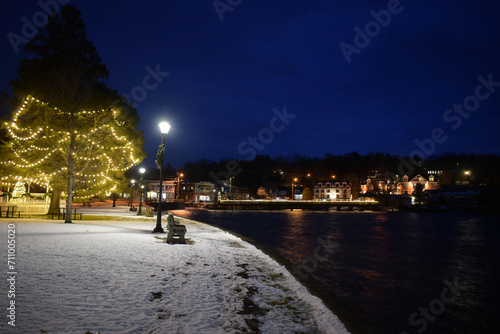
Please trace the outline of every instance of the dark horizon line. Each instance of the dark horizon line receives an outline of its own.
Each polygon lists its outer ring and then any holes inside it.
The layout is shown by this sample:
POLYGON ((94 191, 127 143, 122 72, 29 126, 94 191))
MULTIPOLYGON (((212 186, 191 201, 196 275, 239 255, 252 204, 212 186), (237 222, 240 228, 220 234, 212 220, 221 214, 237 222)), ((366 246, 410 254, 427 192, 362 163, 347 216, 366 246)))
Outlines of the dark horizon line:
MULTIPOLYGON (((226 157, 215 160, 207 158, 200 158, 197 160, 185 162, 181 167, 175 167, 171 165, 171 169, 179 169, 190 163, 196 163, 204 161, 208 163, 220 163, 232 161, 235 161, 239 163, 244 162, 250 162, 254 161, 259 157, 269 157, 270 161, 275 160, 281 157, 285 158, 294 158, 296 157, 310 159, 323 159, 329 156, 338 157, 344 157, 348 155, 356 154, 361 157, 366 157, 370 155, 381 155, 386 156, 388 155, 392 158, 396 158, 401 157, 405 159, 411 158, 410 155, 393 154, 391 153, 378 151, 376 152, 370 151, 364 154, 359 153, 356 151, 341 154, 325 153, 322 155, 309 155, 297 153, 281 154, 269 155, 271 154, 257 154, 252 160, 242 160, 226 157)), ((477 152, 463 152, 445 151, 445 152, 433 154, 425 157, 423 161, 455 155, 458 157, 475 156, 489 156, 500 157, 500 154, 477 152)), ((150 165, 146 161, 148 158, 146 157, 141 164, 145 164, 150 165)), ((139 168, 139 164, 131 168, 139 168)), ((156 167, 153 161, 151 165, 156 167)), ((166 162, 164 168, 167 166, 168 162, 166 162)))

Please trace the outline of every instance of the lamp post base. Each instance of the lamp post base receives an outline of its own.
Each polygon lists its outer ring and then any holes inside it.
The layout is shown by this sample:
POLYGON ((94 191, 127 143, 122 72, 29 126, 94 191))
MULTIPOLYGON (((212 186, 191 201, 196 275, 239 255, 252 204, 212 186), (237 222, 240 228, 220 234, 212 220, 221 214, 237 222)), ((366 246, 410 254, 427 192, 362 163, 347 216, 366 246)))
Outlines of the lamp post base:
POLYGON ((161 227, 155 227, 155 230, 154 228, 153 233, 165 233, 163 228, 161 227))

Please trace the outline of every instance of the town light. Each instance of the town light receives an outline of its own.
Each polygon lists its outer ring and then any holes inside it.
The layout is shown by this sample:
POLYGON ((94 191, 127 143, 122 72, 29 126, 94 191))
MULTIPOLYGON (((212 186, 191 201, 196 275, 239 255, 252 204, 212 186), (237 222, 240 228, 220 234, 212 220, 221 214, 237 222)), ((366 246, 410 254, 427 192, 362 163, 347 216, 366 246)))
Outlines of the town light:
POLYGON ((162 209, 161 211, 162 197, 162 182, 163 166, 165 146, 165 135, 169 132, 171 125, 167 122, 163 121, 159 123, 160 130, 162 137, 162 144, 159 146, 157 154, 157 164, 159 165, 160 173, 160 185, 158 202, 157 213, 157 221, 155 229, 154 228, 153 233, 165 233, 161 225, 161 215, 162 209))

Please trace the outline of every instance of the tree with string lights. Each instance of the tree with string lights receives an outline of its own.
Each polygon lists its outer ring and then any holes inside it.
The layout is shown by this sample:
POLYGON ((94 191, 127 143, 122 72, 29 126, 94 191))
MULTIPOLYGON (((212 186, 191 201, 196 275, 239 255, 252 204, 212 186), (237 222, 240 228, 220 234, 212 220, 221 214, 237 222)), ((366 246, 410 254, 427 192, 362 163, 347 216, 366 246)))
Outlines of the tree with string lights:
MULTIPOLYGON (((136 110, 129 104, 116 105, 115 101, 120 100, 116 91, 109 89, 104 81, 108 78, 108 71, 102 63, 93 44, 87 39, 81 14, 75 7, 67 5, 61 8, 60 12, 50 17, 48 22, 25 47, 25 52, 35 56, 22 59, 17 71, 17 78, 10 82, 14 96, 13 100, 18 106, 12 114, 11 121, 5 123, 8 139, 2 146, 4 160, 1 169, 12 178, 30 179, 37 183, 50 186, 53 192, 51 210, 57 206, 60 194, 63 190, 67 197, 66 212, 71 212, 73 200, 79 198, 88 198, 104 192, 109 194, 124 177, 123 172, 140 163, 145 156, 142 148, 144 143, 143 132, 135 130, 139 120, 136 110)), ((71 223, 71 215, 67 214, 65 223, 71 223)))
MULTIPOLYGON (((82 199, 91 197, 103 193, 114 191, 124 178, 123 172, 129 168, 139 163, 143 156, 141 142, 131 139, 142 137, 134 129, 135 122, 130 123, 127 119, 120 119, 120 109, 103 109, 94 111, 83 111, 77 114, 76 123, 80 125, 75 139, 74 172, 74 191, 73 198, 82 199)), ((28 96, 13 116, 11 121, 4 124, 10 139, 3 147, 2 151, 8 159, 2 163, 4 171, 8 170, 8 175, 14 175, 16 179, 24 179, 47 186, 60 188, 63 184, 59 181, 67 177, 68 162, 67 154, 71 141, 71 134, 65 130, 63 121, 65 112, 33 98, 28 96)))

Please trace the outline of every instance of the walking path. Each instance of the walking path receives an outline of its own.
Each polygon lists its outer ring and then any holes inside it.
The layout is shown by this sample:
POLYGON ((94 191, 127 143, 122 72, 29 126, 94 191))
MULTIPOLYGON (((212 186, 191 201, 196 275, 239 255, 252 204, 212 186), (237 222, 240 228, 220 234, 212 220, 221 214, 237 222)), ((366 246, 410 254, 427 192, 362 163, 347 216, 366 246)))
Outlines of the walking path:
POLYGON ((348 333, 344 326, 319 298, 313 296, 280 265, 252 245, 229 233, 208 225, 180 218, 187 227, 187 245, 164 243, 165 234, 152 234, 157 218, 139 217, 124 207, 94 207, 78 209, 85 215, 114 215, 120 220, 76 221, 72 224, 42 219, 0 219, 0 233, 2 262, 7 263, 8 250, 6 242, 15 228, 15 264, 9 275, 6 268, 0 272, 2 283, 14 275, 12 282, 2 284, 0 301, 5 314, 0 325, 0 333, 225 333, 348 333), (8 295, 8 288, 15 290, 15 296, 8 295), (13 301, 15 310, 5 310, 13 301))

